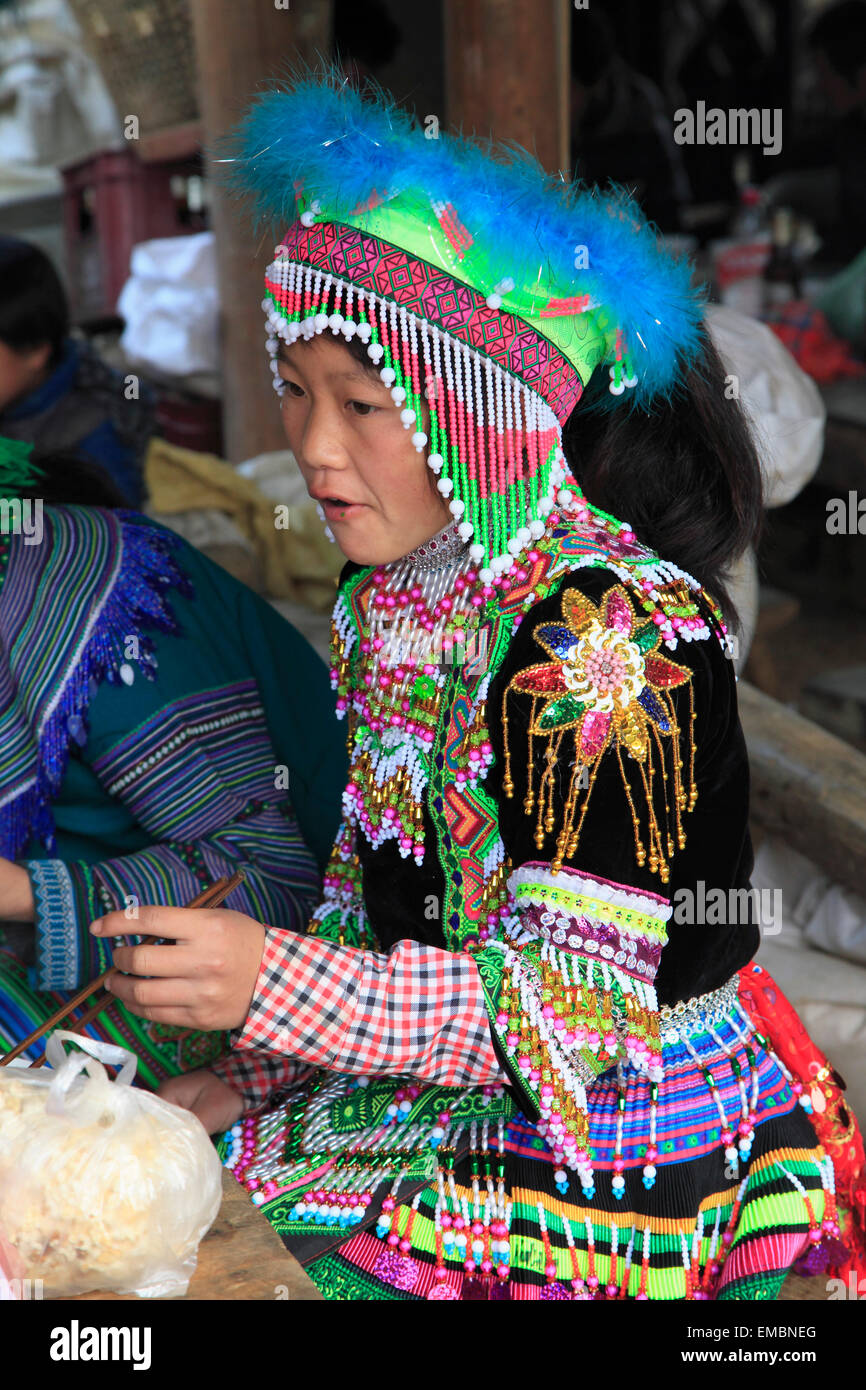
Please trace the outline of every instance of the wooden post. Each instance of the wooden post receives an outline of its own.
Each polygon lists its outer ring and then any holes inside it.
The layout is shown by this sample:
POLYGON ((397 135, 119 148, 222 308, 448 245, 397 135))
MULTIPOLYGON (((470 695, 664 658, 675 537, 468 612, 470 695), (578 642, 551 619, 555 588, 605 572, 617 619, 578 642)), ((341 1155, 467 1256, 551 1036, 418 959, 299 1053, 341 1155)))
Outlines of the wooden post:
POLYGON ((463 128, 464 133, 516 141, 535 154, 549 172, 570 172, 568 112, 570 0, 444 0, 447 123, 463 128))
MULTIPOLYGON (((212 223, 215 234, 220 293, 225 456, 236 463, 263 451, 287 447, 279 416, 265 349, 264 316, 261 308, 264 268, 272 258, 273 240, 255 242, 241 203, 229 198, 222 188, 217 171, 210 171, 212 184, 212 223)), ((331 0, 308 0, 296 9, 275 0, 245 0, 244 4, 222 0, 191 0, 199 87, 199 103, 207 144, 233 126, 258 88, 270 78, 279 77, 289 61, 298 55, 310 60, 330 49, 331 0)))

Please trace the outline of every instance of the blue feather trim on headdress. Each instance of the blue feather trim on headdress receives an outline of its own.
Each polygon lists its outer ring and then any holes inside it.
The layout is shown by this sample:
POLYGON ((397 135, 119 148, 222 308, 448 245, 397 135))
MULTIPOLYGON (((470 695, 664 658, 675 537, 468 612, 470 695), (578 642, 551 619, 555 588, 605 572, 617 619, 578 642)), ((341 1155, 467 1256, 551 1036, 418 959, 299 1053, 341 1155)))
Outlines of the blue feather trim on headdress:
MULTIPOLYGON (((336 66, 294 68, 284 82, 257 95, 234 131, 213 150, 230 191, 251 201, 256 229, 267 223, 272 234, 281 234, 297 216, 297 191, 319 200, 328 218, 339 220, 377 193, 385 199, 417 192, 453 205, 491 268, 489 290, 505 276, 545 286, 556 298, 588 293, 608 310, 628 342, 638 379, 630 399, 641 406, 674 389, 683 365, 698 352, 703 302, 691 283, 691 263, 670 255, 633 200, 620 188, 603 194, 579 182, 548 175, 536 159, 518 146, 443 133, 430 140, 410 115, 376 85, 362 97, 336 66), (588 252, 588 268, 576 269, 574 259, 581 246, 588 252)), ((534 325, 544 333, 544 319, 534 325)))

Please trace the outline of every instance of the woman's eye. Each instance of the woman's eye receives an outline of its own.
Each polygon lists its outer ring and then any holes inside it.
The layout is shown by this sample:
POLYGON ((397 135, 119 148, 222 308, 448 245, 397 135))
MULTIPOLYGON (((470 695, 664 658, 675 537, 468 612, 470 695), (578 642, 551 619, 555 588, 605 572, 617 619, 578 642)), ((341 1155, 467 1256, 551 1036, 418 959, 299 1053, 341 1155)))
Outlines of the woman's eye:
POLYGON ((364 418, 375 412, 379 408, 366 402, 356 401, 351 401, 350 404, 354 412, 364 418))
POLYGON ((303 389, 295 382, 289 380, 281 376, 280 379, 283 383, 284 389, 284 393, 296 398, 304 395, 303 389))

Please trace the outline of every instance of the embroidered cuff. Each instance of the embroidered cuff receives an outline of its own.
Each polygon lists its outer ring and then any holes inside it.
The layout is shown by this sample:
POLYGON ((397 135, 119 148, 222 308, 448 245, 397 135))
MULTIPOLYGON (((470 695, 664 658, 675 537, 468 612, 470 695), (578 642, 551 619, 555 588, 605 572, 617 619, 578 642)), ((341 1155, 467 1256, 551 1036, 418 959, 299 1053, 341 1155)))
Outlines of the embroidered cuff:
POLYGON ((76 988, 85 980, 100 973, 108 966, 107 944, 90 938, 89 923, 100 914, 99 898, 89 870, 82 865, 75 870, 61 860, 22 861, 30 877, 33 890, 36 964, 31 973, 31 983, 39 990, 68 990, 76 988))
POLYGON ((498 992, 494 994, 495 971, 485 985, 494 1029, 524 1093, 538 1105, 540 1132, 549 1135, 556 1162, 578 1171, 586 1194, 594 1192, 588 1150, 588 1110, 585 1086, 616 1063, 626 1060, 656 1084, 661 1077, 661 1045, 654 979, 672 908, 665 898, 583 872, 567 869, 554 873, 541 864, 529 863, 516 870, 507 884, 517 904, 518 917, 501 942, 492 943, 485 954, 502 953, 498 992))
POLYGON ((527 863, 511 875, 508 886, 514 896, 523 926, 530 934, 540 936, 564 950, 611 963, 636 979, 654 980, 663 947, 667 941, 666 923, 674 911, 666 898, 597 876, 567 868, 553 874, 544 863, 527 863))

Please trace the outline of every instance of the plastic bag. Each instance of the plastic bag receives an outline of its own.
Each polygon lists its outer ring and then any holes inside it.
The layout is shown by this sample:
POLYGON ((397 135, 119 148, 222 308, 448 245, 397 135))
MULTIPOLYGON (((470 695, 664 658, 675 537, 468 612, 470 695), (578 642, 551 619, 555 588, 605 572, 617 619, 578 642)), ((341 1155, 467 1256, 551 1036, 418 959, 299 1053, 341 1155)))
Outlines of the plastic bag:
POLYGON ((219 300, 214 233, 210 232, 156 239, 135 245, 131 254, 130 277, 121 289, 116 310, 126 321, 120 344, 128 359, 163 376, 183 378, 207 372, 217 377, 220 371, 219 300))
POLYGON ((193 1115, 131 1085, 138 1060, 130 1051, 72 1033, 57 1031, 48 1040, 47 1055, 51 1069, 0 1068, 0 1229, 19 1257, 27 1278, 42 1279, 45 1297, 100 1291, 164 1297, 184 1294, 195 1268, 199 1243, 217 1215, 221 1199, 221 1163, 203 1127, 193 1115), (122 1069, 112 1082, 100 1060, 122 1069), (73 1041, 80 1050, 65 1054, 64 1040, 73 1041))

